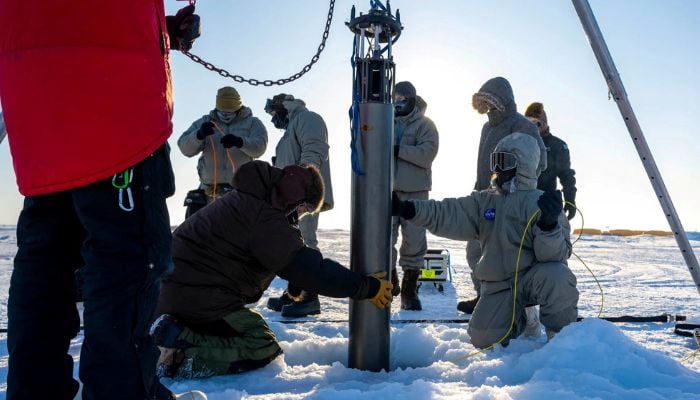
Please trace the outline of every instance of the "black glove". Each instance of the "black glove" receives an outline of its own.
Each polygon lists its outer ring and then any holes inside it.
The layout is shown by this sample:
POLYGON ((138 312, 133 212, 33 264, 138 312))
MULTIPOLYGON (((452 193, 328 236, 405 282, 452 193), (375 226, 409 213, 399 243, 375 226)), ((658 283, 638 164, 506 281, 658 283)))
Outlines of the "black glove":
POLYGON ((545 191, 540 197, 537 202, 537 204, 541 212, 539 219, 537 223, 538 227, 544 231, 550 231, 557 226, 559 216, 562 211, 562 201, 561 192, 557 190, 558 191, 545 191))
POLYGON ((196 135, 197 138, 201 140, 205 139, 206 137, 214 134, 214 124, 211 122, 206 122, 201 125, 201 126, 196 135))
POLYGON ((243 145, 243 140, 241 137, 231 134, 226 134, 220 139, 220 143, 226 148, 236 147, 237 148, 241 148, 243 145))
POLYGON ((200 17, 194 13, 195 9, 195 5, 188 5, 178 11, 175 16, 166 16, 166 23, 169 39, 170 37, 170 48, 182 51, 190 51, 195 39, 201 35, 200 22, 200 17))
POLYGON ((275 166, 276 160, 276 156, 272 156, 271 158, 271 162, 272 166, 275 166))
POLYGON ((398 158, 398 156, 400 149, 400 145, 394 145, 394 157, 397 158, 398 158))
POLYGON ((577 210, 573 201, 567 201, 572 204, 565 204, 564 206, 564 210, 567 216, 567 219, 570 220, 574 218, 576 214, 577 210))
POLYGON ((414 204, 410 201, 403 201, 398 198, 397 192, 392 192, 392 216, 400 216, 401 218, 409 220, 415 217, 415 208, 414 204))

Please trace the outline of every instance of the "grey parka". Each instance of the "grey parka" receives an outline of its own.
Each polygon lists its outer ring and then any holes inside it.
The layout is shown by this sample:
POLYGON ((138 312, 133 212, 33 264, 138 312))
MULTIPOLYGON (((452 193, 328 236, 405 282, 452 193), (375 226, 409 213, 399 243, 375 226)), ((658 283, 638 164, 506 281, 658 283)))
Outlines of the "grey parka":
POLYGON ((395 118, 395 139, 400 148, 396 160, 395 169, 394 190, 409 192, 430 191, 432 183, 431 170, 432 163, 438 153, 439 141, 438 132, 432 120, 424 115, 428 104, 421 97, 417 96, 415 109, 407 115, 395 118))
POLYGON ((477 175, 474 190, 484 190, 489 188, 491 175, 490 166, 490 155, 499 141, 509 134, 516 132, 528 134, 537 140, 540 155, 536 174, 538 175, 547 168, 546 148, 539 134, 538 128, 524 116, 518 113, 512 89, 508 81, 500 76, 489 80, 480 88, 479 92, 491 94, 500 100, 505 109, 504 111, 492 110, 488 112, 488 121, 483 125, 480 138, 477 162, 477 175))
POLYGON ((201 184, 214 185, 214 174, 218 183, 231 183, 236 169, 246 163, 261 156, 265 152, 268 139, 266 129, 260 120, 252 115, 252 111, 247 107, 243 107, 228 125, 217 119, 215 110, 195 121, 181 136, 178 141, 178 145, 183 154, 189 158, 201 153, 198 163, 198 171, 201 184), (215 127, 215 134, 202 140, 198 139, 196 135, 202 124, 213 121, 226 134, 233 134, 243 139, 243 145, 240 149, 233 147, 226 149, 219 142, 223 135, 215 127))
POLYGON ((282 169, 286 166, 308 164, 316 166, 320 171, 324 181, 325 189, 324 203, 321 210, 330 210, 334 205, 330 168, 328 137, 327 127, 322 117, 318 114, 307 109, 304 102, 300 99, 283 101, 283 105, 288 111, 289 123, 282 137, 276 145, 275 166, 282 169))
MULTIPOLYGON (((502 140, 495 148, 514 153, 518 160, 516 192, 502 194, 493 189, 473 192, 470 196, 441 200, 413 201, 416 208, 416 215, 410 222, 427 228, 435 235, 457 240, 476 240, 480 242, 483 253, 473 272, 479 280, 495 282, 512 279, 515 274, 516 263, 520 242, 528 222, 538 209, 537 202, 543 191, 536 189, 539 159, 538 144, 530 135, 515 133, 502 140)), ((568 221, 562 211, 557 228, 547 232, 541 230, 536 224, 538 217, 534 218, 526 232, 519 265, 519 273, 525 272, 536 262, 566 262, 571 252, 571 246, 568 221)))

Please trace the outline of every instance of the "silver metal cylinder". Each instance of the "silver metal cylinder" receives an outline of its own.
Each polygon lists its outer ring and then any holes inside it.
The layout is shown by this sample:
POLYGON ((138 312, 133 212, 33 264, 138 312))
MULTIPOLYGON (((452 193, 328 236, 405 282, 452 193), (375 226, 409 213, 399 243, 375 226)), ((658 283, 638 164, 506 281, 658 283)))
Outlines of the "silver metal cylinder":
MULTIPOLYGON (((358 162, 362 174, 353 173, 352 182, 351 217, 351 247, 350 264, 351 270, 366 275, 384 272, 389 279, 391 266, 391 194, 393 182, 393 105, 384 103, 359 103, 359 140, 357 144, 358 162)), ((372 371, 389 370, 390 309, 379 310, 368 300, 350 300, 350 320, 349 367, 372 371)))

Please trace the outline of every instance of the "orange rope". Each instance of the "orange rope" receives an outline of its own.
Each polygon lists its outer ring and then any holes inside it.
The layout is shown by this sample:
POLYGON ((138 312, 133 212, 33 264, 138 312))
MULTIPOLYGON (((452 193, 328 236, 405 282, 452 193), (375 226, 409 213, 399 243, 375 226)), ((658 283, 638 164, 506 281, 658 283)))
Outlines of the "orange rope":
MULTIPOLYGON (((227 158, 231 164, 233 171, 235 172, 237 168, 236 167, 235 163, 232 158, 229 151, 231 149, 226 149, 227 158)), ((212 121, 212 122, 216 128, 222 135, 223 136, 225 136, 225 134, 221 128, 217 125, 215 121, 212 121)))
POLYGON ((212 195, 213 201, 216 200, 216 193, 218 180, 217 177, 217 154, 215 143, 212 136, 209 136, 210 143, 212 148, 212 152, 213 158, 214 169, 213 173, 214 177, 213 190, 212 195))

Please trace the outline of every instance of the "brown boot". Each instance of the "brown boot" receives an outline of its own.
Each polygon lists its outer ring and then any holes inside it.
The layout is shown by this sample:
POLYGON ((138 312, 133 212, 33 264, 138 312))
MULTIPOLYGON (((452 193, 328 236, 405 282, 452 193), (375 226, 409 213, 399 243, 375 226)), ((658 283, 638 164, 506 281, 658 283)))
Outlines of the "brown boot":
POLYGON ((417 284, 420 271, 412 269, 410 270, 404 270, 401 288, 401 309, 408 310, 413 310, 417 311, 422 309, 421 303, 417 293, 417 284))
POLYGON ((392 296, 394 297, 398 296, 401 292, 401 288, 398 276, 397 270, 395 267, 391 272, 391 282, 393 286, 392 291, 392 296))

